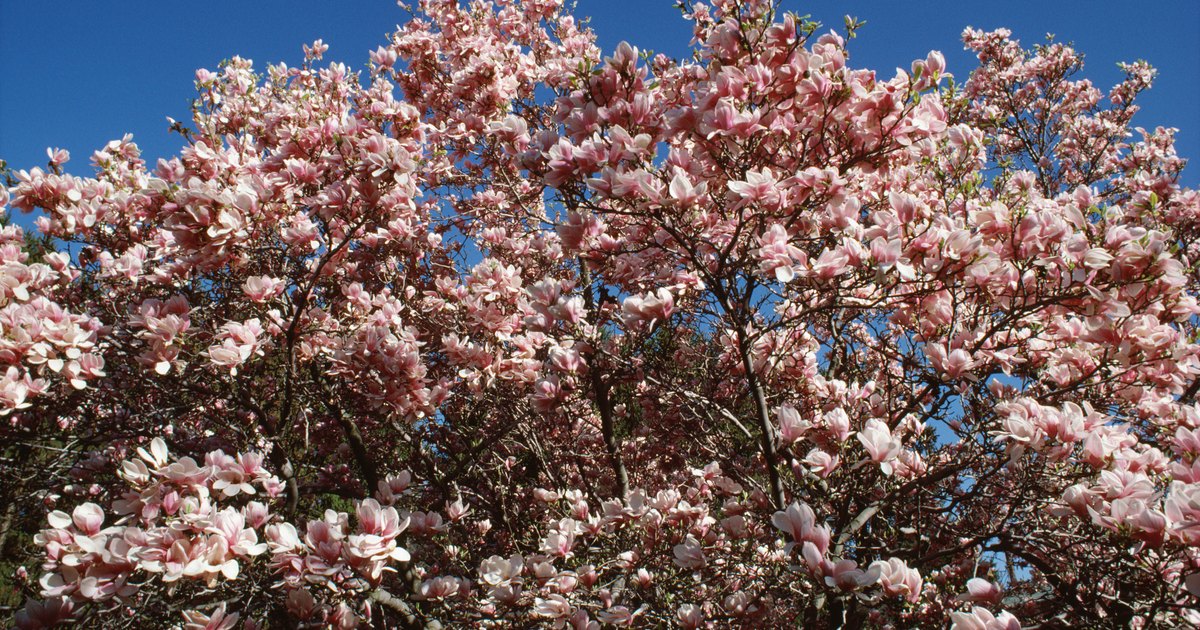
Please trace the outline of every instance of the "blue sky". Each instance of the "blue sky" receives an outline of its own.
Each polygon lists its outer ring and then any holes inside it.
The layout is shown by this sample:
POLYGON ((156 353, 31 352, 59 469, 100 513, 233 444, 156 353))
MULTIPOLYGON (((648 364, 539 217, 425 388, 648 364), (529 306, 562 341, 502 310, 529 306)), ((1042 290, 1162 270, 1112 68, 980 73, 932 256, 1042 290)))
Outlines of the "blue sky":
MULTIPOLYGON (((301 60, 300 45, 321 37, 332 47, 325 57, 359 68, 405 14, 389 0, 207 0, 203 2, 128 0, 109 2, 70 0, 47 2, 0 0, 0 157, 16 169, 45 164, 45 147, 54 146, 71 150, 70 173, 89 174, 88 156, 106 142, 130 131, 149 159, 176 154, 182 139, 167 133, 166 115, 187 121, 195 68, 214 68, 221 59, 240 54, 260 65, 282 61, 294 64, 301 60)), ((1086 75, 1104 90, 1119 79, 1116 62, 1144 58, 1161 71, 1156 87, 1143 99, 1137 125, 1179 127, 1178 150, 1184 158, 1200 158, 1200 2, 1193 0, 1007 0, 998 2, 853 0, 808 2, 784 0, 782 8, 812 15, 826 25, 840 27, 847 12, 868 22, 851 46, 852 65, 876 69, 885 75, 936 48, 946 54, 950 71, 964 78, 974 62, 963 50, 958 36, 966 25, 987 29, 1006 26, 1026 45, 1041 41, 1047 31, 1074 44, 1087 55, 1086 75)), ((606 52, 622 40, 676 57, 686 54, 691 31, 668 0, 579 0, 577 15, 588 16, 606 52)), ((1200 184, 1199 162, 1184 175, 1188 185, 1200 184)))

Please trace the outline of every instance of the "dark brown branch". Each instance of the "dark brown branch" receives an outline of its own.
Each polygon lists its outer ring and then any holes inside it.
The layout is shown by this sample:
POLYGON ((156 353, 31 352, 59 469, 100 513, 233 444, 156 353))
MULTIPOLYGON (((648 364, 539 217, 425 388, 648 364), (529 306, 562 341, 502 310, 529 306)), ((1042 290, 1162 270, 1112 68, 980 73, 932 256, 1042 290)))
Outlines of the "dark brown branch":
MULTIPOLYGON (((623 499, 629 495, 629 479, 621 454, 621 446, 615 431, 614 406, 610 396, 610 385, 605 382, 594 357, 592 363, 588 368, 596 406, 601 418, 601 430, 605 445, 614 474, 619 495, 623 499)), ((584 261, 579 259, 581 282, 584 288, 584 298, 591 322, 595 327, 598 317, 598 305, 593 291, 590 272, 584 261)))
POLYGON ((377 468, 366 447, 364 439, 356 423, 343 412, 335 393, 328 388, 321 377, 317 367, 314 363, 310 368, 314 382, 318 384, 323 395, 323 404, 331 413, 342 429, 361 474, 366 485, 365 495, 369 497, 378 490, 380 480, 377 468))
POLYGON ((781 479, 777 467, 777 454, 775 448, 775 436, 764 391, 754 371, 749 346, 744 331, 740 330, 736 333, 738 337, 739 352, 745 372, 746 381, 754 401, 760 436, 760 445, 768 472, 772 495, 771 499, 777 509, 783 509, 786 502, 781 479))

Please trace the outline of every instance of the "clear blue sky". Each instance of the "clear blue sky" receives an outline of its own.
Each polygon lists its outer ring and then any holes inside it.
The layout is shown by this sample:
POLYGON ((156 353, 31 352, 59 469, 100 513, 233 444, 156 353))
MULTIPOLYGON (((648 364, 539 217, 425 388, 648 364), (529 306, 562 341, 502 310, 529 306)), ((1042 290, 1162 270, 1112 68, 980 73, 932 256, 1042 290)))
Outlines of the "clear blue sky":
MULTIPOLYGON (((301 45, 321 37, 332 47, 325 57, 359 68, 405 13, 388 0, 207 0, 200 2, 129 0, 0 0, 0 157, 16 169, 45 164, 47 145, 71 150, 70 172, 88 175, 90 152, 130 131, 149 159, 177 153, 181 138, 167 133, 166 115, 187 121, 195 68, 214 68, 221 59, 240 54, 259 64, 301 61, 301 45)), ((945 52, 950 71, 964 78, 974 62, 963 50, 958 36, 967 25, 988 29, 1006 26, 1025 44, 1039 42, 1047 32, 1076 45, 1087 57, 1086 75, 1104 90, 1119 79, 1116 62, 1144 58, 1161 71, 1156 87, 1144 98, 1137 125, 1179 127, 1178 148, 1182 157, 1194 159, 1184 181, 1194 186, 1200 183, 1200 73, 1200 2, 1194 0, 995 0, 988 2, 957 0, 864 0, 820 1, 784 0, 782 8, 812 15, 828 26, 840 27, 847 12, 868 22, 851 46, 852 64, 887 74, 934 49, 945 52)), ((668 0, 579 0, 577 15, 588 16, 606 52, 622 40, 677 57, 686 54, 691 31, 668 0)))

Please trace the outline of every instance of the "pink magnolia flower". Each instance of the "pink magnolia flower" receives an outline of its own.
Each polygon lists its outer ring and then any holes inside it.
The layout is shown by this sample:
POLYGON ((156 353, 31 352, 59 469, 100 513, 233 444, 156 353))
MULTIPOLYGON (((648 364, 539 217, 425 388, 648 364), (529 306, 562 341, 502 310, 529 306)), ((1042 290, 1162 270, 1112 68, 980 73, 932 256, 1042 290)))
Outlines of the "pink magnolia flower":
POLYGON ((554 529, 547 534, 541 546, 541 552, 565 558, 571 557, 576 543, 576 522, 571 519, 564 519, 556 524, 554 529))
POLYGON ((632 626, 636 620, 637 614, 624 606, 613 606, 597 613, 597 618, 603 623, 619 627, 626 626, 632 626))
POLYGON ((975 361, 970 353, 961 348, 950 350, 949 353, 943 344, 929 344, 926 350, 934 367, 951 379, 958 379, 968 372, 975 365, 975 361))
POLYGON ((707 563, 706 556, 697 539, 689 535, 683 543, 678 544, 673 547, 676 565, 687 570, 698 570, 704 567, 707 563))
POLYGON ((242 323, 236 322, 229 322, 223 326, 221 332, 218 336, 220 343, 209 347, 208 354, 213 364, 222 367, 229 368, 231 374, 236 374, 237 368, 252 356, 263 356, 262 344, 258 337, 264 333, 259 319, 255 318, 242 323))
POLYGON ((894 438, 886 424, 877 419, 869 419, 862 431, 858 433, 857 437, 866 450, 872 461, 880 465, 881 471, 886 475, 891 475, 893 471, 892 461, 896 458, 901 448, 900 441, 894 438))
POLYGON ((1002 594, 1000 588, 995 584, 985 579, 976 577, 967 581, 967 592, 959 595, 958 599, 965 601, 993 604, 998 604, 1002 594))
POLYGON ((874 584, 879 580, 882 570, 880 566, 874 564, 865 571, 859 569, 857 563, 851 560, 843 559, 833 564, 832 573, 824 578, 827 585, 847 591, 857 590, 874 584))
POLYGON ((793 407, 789 405, 783 405, 778 409, 777 414, 781 440, 786 444, 791 444, 801 439, 806 431, 811 428, 811 424, 803 420, 800 416, 799 412, 793 407))
POLYGON ((813 543, 818 551, 823 555, 829 548, 831 533, 827 525, 816 525, 816 518, 812 509, 805 503, 797 501, 790 504, 786 510, 775 512, 772 518, 772 523, 775 527, 788 534, 796 543, 805 542, 813 543))
POLYGON ((683 604, 678 609, 676 615, 677 621, 681 628, 688 630, 695 630, 703 626, 704 620, 704 615, 700 607, 692 604, 683 604))
POLYGON ((271 517, 267 505, 256 501, 251 501, 242 508, 242 515, 251 528, 260 529, 267 524, 271 517))
POLYGON ((225 496, 233 497, 241 493, 248 494, 256 494, 256 490, 252 484, 258 482, 262 482, 271 477, 262 466, 264 456, 258 453, 240 453, 234 458, 213 458, 208 462, 210 467, 214 472, 215 480, 212 485, 213 489, 220 492, 225 496))
POLYGON ((780 202, 779 182, 769 168, 764 168, 760 170, 746 172, 746 181, 729 181, 728 186, 729 190, 746 202, 760 204, 766 207, 776 207, 780 202))
POLYGON ((444 523, 441 515, 435 512, 414 512, 409 515, 410 530, 413 534, 422 535, 426 535, 439 532, 444 531, 446 527, 444 523))
POLYGON ((801 462, 820 478, 827 478, 840 464, 840 458, 835 454, 831 454, 826 451, 819 448, 813 448, 805 457, 801 462))
POLYGON ((518 595, 520 587, 523 582, 522 575, 524 568, 524 561, 521 555, 515 554, 507 559, 497 556, 492 556, 484 560, 479 567, 480 583, 488 588, 490 596, 501 601, 512 601, 518 595))
POLYGON ((145 447, 138 447, 137 452, 142 459, 148 464, 156 468, 162 468, 169 462, 169 453, 168 448, 164 440, 160 437, 156 437, 151 440, 148 451, 145 447))
POLYGON ((290 523, 285 522, 283 523, 268 525, 266 529, 267 544, 272 554, 276 555, 285 554, 301 549, 304 544, 299 536, 296 527, 290 523))
POLYGON ((1006 611, 1002 611, 999 615, 994 615, 989 611, 980 607, 973 607, 970 612, 951 612, 951 630, 1020 630, 1021 626, 1019 621, 1012 615, 1006 611))
POLYGON ((671 316, 675 307, 674 298, 670 291, 665 288, 659 288, 655 292, 641 296, 632 296, 625 299, 622 305, 622 310, 626 317, 626 321, 632 324, 639 322, 652 322, 664 320, 671 316))
POLYGON ((284 287, 282 282, 269 276, 252 276, 247 278, 243 285, 243 290, 247 297, 253 301, 261 303, 269 301, 280 294, 284 287))
POLYGON ((458 521, 464 518, 471 510, 470 506, 467 504, 460 498, 452 502, 448 502, 446 506, 446 516, 452 521, 458 521))
POLYGON ((846 442, 849 438, 851 434, 851 426, 850 419, 845 409, 838 407, 827 413, 822 416, 822 422, 823 428, 827 431, 839 442, 846 442))
POLYGON ((459 597, 463 592, 466 584, 458 578, 451 576, 441 576, 423 581, 417 589, 417 598, 426 601, 437 601, 459 597))
POLYGON ((795 267, 796 263, 803 264, 808 260, 806 254, 799 248, 789 243, 789 236, 785 228, 778 224, 774 224, 758 238, 760 246, 756 253, 760 261, 759 268, 764 273, 773 274, 776 280, 786 283, 792 281, 795 277, 795 267))
POLYGON ((386 505, 390 505, 401 495, 405 493, 412 482, 412 476, 410 472, 406 470, 394 475, 389 475, 379 481, 377 495, 381 503, 386 505))
POLYGON ((208 615, 196 610, 183 611, 184 625, 184 630, 231 630, 237 626, 239 615, 235 613, 226 614, 226 607, 223 603, 208 615))
POLYGON ((702 182, 694 185, 687 175, 682 171, 677 170, 670 183, 668 190, 671 198, 680 205, 686 207, 692 206, 704 198, 707 193, 707 182, 702 182))
POLYGON ((70 153, 66 149, 56 148, 47 148, 46 151, 49 161, 52 166, 58 167, 64 164, 70 160, 70 153))
POLYGON ((260 554, 267 550, 268 544, 259 543, 257 533, 254 529, 245 527, 244 515, 232 507, 227 507, 214 515, 212 525, 205 531, 221 536, 224 540, 230 552, 237 556, 252 556, 260 554))
POLYGON ((94 536, 100 533, 100 529, 104 520, 103 510, 99 505, 92 503, 84 503, 74 509, 70 516, 60 511, 51 512, 47 518, 51 526, 58 529, 66 529, 72 526, 79 532, 87 536, 94 536))
POLYGON ((871 569, 879 569, 879 582, 884 592, 889 595, 902 597, 913 603, 919 601, 923 583, 919 572, 913 568, 909 568, 905 562, 897 558, 890 558, 886 561, 876 561, 871 564, 871 569))
POLYGON ((555 619, 568 617, 572 614, 573 608, 565 598, 560 595, 552 594, 545 598, 540 597, 535 599, 534 610, 535 614, 541 617, 555 619))

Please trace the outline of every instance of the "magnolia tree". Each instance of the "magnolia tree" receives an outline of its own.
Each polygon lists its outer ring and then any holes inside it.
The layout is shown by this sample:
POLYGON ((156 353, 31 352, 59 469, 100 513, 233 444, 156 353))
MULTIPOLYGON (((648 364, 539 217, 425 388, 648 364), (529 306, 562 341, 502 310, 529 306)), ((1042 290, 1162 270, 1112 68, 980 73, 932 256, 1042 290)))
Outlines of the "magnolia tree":
POLYGON ((49 167, 12 172, 2 205, 37 217, 33 235, 10 224, 0 232, 0 414, 5 447, 2 544, 26 599, 17 626, 349 627, 941 627, 1014 630, 1021 627, 1161 627, 1200 624, 1200 305, 1200 196, 1182 187, 1170 129, 1130 130, 1136 97, 1154 78, 1145 63, 1125 65, 1125 80, 1106 93, 1080 77, 1081 55, 1056 42, 1024 50, 1004 31, 963 33, 979 67, 953 78, 936 52, 889 77, 850 64, 851 20, 840 35, 759 0, 717 0, 684 8, 696 35, 690 60, 646 54, 625 43, 606 57, 559 0, 423 1, 360 72, 323 60, 324 43, 307 45, 302 65, 255 68, 241 57, 196 74, 197 99, 179 156, 147 164, 128 136, 92 154, 93 179, 64 174, 65 152, 52 150, 49 167))

